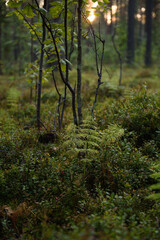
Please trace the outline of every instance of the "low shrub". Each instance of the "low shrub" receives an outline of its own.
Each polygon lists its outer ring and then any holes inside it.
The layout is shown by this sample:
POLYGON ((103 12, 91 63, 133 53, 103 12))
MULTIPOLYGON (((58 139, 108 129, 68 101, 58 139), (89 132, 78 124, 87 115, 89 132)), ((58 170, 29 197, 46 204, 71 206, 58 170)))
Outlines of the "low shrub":
POLYGON ((98 122, 102 129, 106 128, 108 124, 115 123, 120 125, 129 132, 135 133, 136 137, 136 143, 138 147, 142 146, 146 141, 155 140, 157 136, 157 132, 160 127, 160 109, 159 107, 160 103, 160 99, 158 94, 154 93, 154 94, 147 91, 145 87, 144 88, 132 92, 130 97, 126 98, 122 98, 119 102, 113 102, 111 105, 103 106, 102 110, 96 111, 96 118, 98 122))

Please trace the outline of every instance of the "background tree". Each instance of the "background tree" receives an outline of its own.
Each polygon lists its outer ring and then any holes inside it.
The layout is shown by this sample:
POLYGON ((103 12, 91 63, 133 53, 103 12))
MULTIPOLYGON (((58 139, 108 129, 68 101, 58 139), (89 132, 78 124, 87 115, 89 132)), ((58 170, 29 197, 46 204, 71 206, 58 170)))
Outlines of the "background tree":
POLYGON ((2 0, 0 4, 0 76, 3 72, 2 67, 2 47, 3 49, 2 42, 2 24, 5 20, 5 16, 7 12, 6 11, 5 1, 2 0))
POLYGON ((77 104, 78 114, 79 124, 83 123, 82 122, 82 106, 81 89, 81 79, 82 63, 82 45, 81 41, 82 33, 82 19, 81 21, 82 15, 82 0, 78 0, 78 6, 77 10, 78 18, 78 32, 77 36, 78 46, 77 63, 77 104))
MULTIPOLYGON (((41 122, 40 113, 40 112, 41 108, 40 110, 41 104, 41 96, 42 80, 43 69, 44 53, 44 42, 46 38, 46 32, 45 21, 43 17, 42 18, 42 38, 41 51, 39 65, 39 73, 38 88, 37 105, 37 126, 40 131, 41 122)), ((47 0, 44 0, 44 3, 43 8, 46 9, 47 5, 47 0)), ((39 10, 39 6, 38 1, 35 0, 38 8, 39 10)))
POLYGON ((135 0, 129 0, 128 5, 128 25, 127 42, 127 62, 128 64, 132 64, 134 61, 134 33, 135 21, 134 17, 135 11, 135 0))
POLYGON ((110 0, 109 5, 110 11, 109 9, 110 13, 110 23, 108 27, 109 29, 109 33, 112 34, 113 26, 113 14, 112 10, 113 0, 110 0))
POLYGON ((152 58, 151 54, 152 48, 152 14, 153 4, 153 0, 146 0, 146 28, 145 26, 146 30, 146 43, 145 60, 145 64, 146 66, 150 66, 152 62, 152 58))

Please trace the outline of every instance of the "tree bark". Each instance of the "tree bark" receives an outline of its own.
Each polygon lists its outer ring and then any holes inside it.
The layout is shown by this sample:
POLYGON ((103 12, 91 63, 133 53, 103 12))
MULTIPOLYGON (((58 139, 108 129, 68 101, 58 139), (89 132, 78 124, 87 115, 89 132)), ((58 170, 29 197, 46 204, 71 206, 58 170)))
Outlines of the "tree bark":
POLYGON ((146 38, 147 36, 146 43, 145 60, 145 64, 146 66, 150 66, 152 63, 152 59, 150 58, 152 58, 151 54, 152 46, 152 14, 153 4, 153 0, 146 0, 146 38))
POLYGON ((109 7, 110 7, 111 21, 109 25, 109 34, 112 34, 113 27, 113 23, 112 18, 113 18, 112 7, 112 0, 110 0, 109 7))
POLYGON ((127 44, 127 63, 129 64, 133 64, 134 60, 134 26, 135 21, 134 17, 135 9, 135 0, 129 0, 128 7, 128 27, 127 44))
POLYGON ((82 116, 82 107, 81 90, 81 77, 82 61, 82 48, 81 43, 82 27, 81 17, 82 13, 82 0, 78 0, 78 6, 77 10, 78 14, 78 36, 77 34, 78 47, 77 64, 77 103, 78 117, 79 125, 81 124, 83 119, 82 116))
MULTIPOLYGON (((69 1, 65 0, 65 14, 64 21, 65 37, 65 59, 68 60, 68 43, 67 39, 68 33, 67 19, 68 15, 68 2, 69 1)), ((60 129, 62 125, 64 112, 66 104, 67 89, 67 85, 65 84, 64 96, 64 100, 62 110, 61 118, 59 126, 60 129)), ((66 82, 68 82, 69 72, 69 66, 67 60, 66 62, 66 67, 65 78, 66 82)))
POLYGON ((142 9, 142 5, 140 1, 140 15, 139 26, 138 39, 138 44, 140 47, 142 40, 142 32, 143 26, 142 21, 143 13, 141 9, 142 9))
MULTIPOLYGON (((44 50, 44 43, 46 35, 46 31, 44 19, 42 17, 42 28, 43 33, 42 37, 41 52, 39 66, 39 73, 38 88, 37 105, 37 126, 40 131, 41 120, 40 116, 41 102, 41 94, 42 82, 43 66, 44 50)), ((48 0, 44 0, 44 4, 43 8, 46 9, 47 1, 48 0)))
POLYGON ((0 22, 0 75, 2 75, 2 25, 0 22))
MULTIPOLYGON (((34 44, 33 37, 31 34, 31 38, 30 42, 31 40, 30 44, 31 43, 30 53, 30 57, 31 65, 34 61, 34 53, 33 46, 34 44)), ((32 104, 33 96, 33 88, 31 85, 30 90, 30 101, 32 104)), ((33 25, 33 17, 31 20, 31 24, 33 25)), ((32 3, 33 5, 33 0, 32 3)))
POLYGON ((14 44, 14 50, 13 48, 14 56, 14 60, 17 64, 18 57, 19 53, 18 55, 18 48, 17 39, 16 32, 17 32, 14 26, 13 38, 14 44))

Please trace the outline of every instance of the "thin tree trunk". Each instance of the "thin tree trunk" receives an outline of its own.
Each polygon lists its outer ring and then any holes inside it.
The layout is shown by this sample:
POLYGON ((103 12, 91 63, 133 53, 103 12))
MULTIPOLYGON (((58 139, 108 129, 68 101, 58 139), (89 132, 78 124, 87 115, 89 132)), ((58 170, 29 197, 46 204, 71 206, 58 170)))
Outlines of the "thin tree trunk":
POLYGON ((109 7, 110 7, 111 21, 109 25, 109 33, 112 34, 113 26, 113 20, 112 22, 113 18, 112 7, 112 0, 110 0, 109 7))
POLYGON ((118 17, 120 19, 119 15, 120 17, 119 8, 119 0, 116 0, 117 10, 116 9, 115 20, 115 26, 117 26, 118 22, 118 17))
POLYGON ((135 0, 129 0, 128 7, 128 30, 127 47, 127 63, 129 64, 133 64, 134 60, 134 27, 135 19, 134 21, 135 5, 135 0))
MULTIPOLYGON (((41 120, 40 116, 41 100, 41 94, 42 82, 43 66, 44 50, 44 43, 46 35, 46 30, 44 20, 42 17, 42 25, 43 33, 42 37, 41 52, 39 66, 39 73, 38 88, 37 105, 37 126, 40 131, 41 120)), ((44 4, 43 8, 46 9, 47 1, 48 0, 44 0, 44 4)))
POLYGON ((2 25, 0 22, 0 75, 2 75, 2 25))
POLYGON ((120 20, 122 20, 123 11, 122 10, 122 0, 120 0, 120 4, 119 2, 120 8, 120 20))
MULTIPOLYGON (((67 15, 68 11, 68 2, 69 1, 65 0, 65 16, 64 20, 65 36, 65 59, 68 60, 68 43, 67 38, 68 32, 67 21, 68 13, 67 15)), ((66 103, 67 87, 66 83, 65 85, 64 100, 63 104, 61 117, 60 124, 59 128, 61 128, 62 125, 64 112, 66 103)), ((67 60, 66 62, 66 74, 65 78, 66 82, 68 82, 69 70, 69 66, 67 60)))
POLYGON ((122 58, 120 52, 117 47, 115 42, 115 38, 117 25, 115 25, 112 33, 112 40, 113 46, 118 56, 120 65, 120 69, 119 82, 119 86, 123 85, 122 84, 122 58))
POLYGON ((81 90, 81 77, 82 61, 82 48, 81 43, 82 27, 81 17, 82 13, 82 0, 78 0, 78 9, 77 7, 78 15, 78 33, 77 37, 78 43, 78 48, 77 65, 77 102, 78 116, 79 124, 81 124, 83 119, 82 116, 82 107, 81 90))
POLYGON ((17 64, 18 56, 18 47, 17 42, 16 29, 14 29, 13 36, 13 40, 15 44, 14 47, 14 51, 13 49, 14 53, 14 60, 17 64))
POLYGON ((74 52, 74 35, 75 25, 76 19, 77 5, 75 5, 75 9, 74 9, 72 21, 71 26, 71 37, 70 50, 68 56, 69 61, 70 61, 72 53, 74 52))
MULTIPOLYGON (((31 47, 30 51, 31 63, 33 63, 33 57, 34 59, 33 54, 33 38, 31 35, 31 47)), ((31 85, 30 90, 30 101, 32 104, 33 96, 33 88, 31 85)), ((32 82, 31 83, 32 85, 32 82)))
POLYGON ((125 21, 126 21, 127 6, 127 2, 129 1, 126 1, 120 0, 120 4, 119 2, 120 8, 120 20, 124 22, 125 21))
MULTIPOLYGON (((31 43, 30 54, 31 65, 34 61, 34 57, 33 46, 34 43, 33 41, 33 37, 31 34, 31 41, 30 39, 31 43)), ((30 101, 32 104, 33 96, 33 88, 31 85, 30 90, 30 101)), ((33 24, 33 17, 31 20, 31 24, 33 24)), ((32 2, 33 4, 33 1, 32 2)))
MULTIPOLYGON (((52 29, 51 23, 50 22, 39 10, 38 8, 38 12, 40 13, 41 17, 43 20, 44 25, 48 30, 50 32, 53 43, 55 48, 56 56, 57 56, 59 72, 62 80, 65 85, 67 85, 67 86, 70 91, 72 95, 72 109, 74 121, 74 124, 78 125, 77 119, 77 115, 75 105, 75 89, 72 88, 68 80, 68 83, 65 78, 64 74, 61 67, 61 61, 57 45, 52 29), (48 24, 46 22, 47 20, 48 24)), ((38 2, 39 1, 35 0, 37 7, 39 8, 38 2)))
POLYGON ((152 45, 151 47, 152 43, 152 14, 153 4, 153 0, 146 0, 146 33, 147 37, 146 44, 145 61, 145 65, 148 66, 150 66, 152 64, 151 53, 152 45))
POLYGON ((141 0, 139 4, 140 14, 139 25, 138 38, 138 46, 140 46, 142 41, 142 30, 143 26, 142 21, 143 15, 142 8, 142 4, 141 0))

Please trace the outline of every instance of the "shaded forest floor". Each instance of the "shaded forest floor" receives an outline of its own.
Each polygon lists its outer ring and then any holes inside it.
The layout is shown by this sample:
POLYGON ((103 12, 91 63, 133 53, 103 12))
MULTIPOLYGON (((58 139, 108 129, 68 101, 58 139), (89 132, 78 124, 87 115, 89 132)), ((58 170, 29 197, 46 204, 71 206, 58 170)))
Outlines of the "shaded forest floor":
MULTIPOLYGON (((150 174, 159 171, 160 145, 160 70, 155 67, 149 69, 137 67, 124 69, 122 82, 123 86, 118 87, 119 70, 110 66, 109 74, 105 71, 102 81, 104 82, 101 87, 94 117, 94 121, 89 120, 90 110, 93 103, 97 78, 93 71, 86 70, 83 75, 84 83, 83 90, 83 114, 86 121, 82 129, 76 129, 72 124, 71 99, 68 95, 62 132, 57 132, 56 121, 57 95, 52 82, 43 82, 42 101, 42 129, 38 133, 36 124, 35 90, 31 104, 30 99, 30 89, 25 77, 5 76, 0 76, 0 217, 0 239, 30 239, 39 240, 55 239, 82 240, 97 239, 122 240, 127 239, 148 240, 160 238, 160 201, 148 198, 152 193, 150 186, 157 182, 150 174), (56 129, 56 134, 51 132, 56 129)), ((71 82, 74 83, 76 72, 74 69, 71 73, 71 82)), ((59 82, 58 86, 62 91, 62 86, 59 82)))

